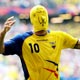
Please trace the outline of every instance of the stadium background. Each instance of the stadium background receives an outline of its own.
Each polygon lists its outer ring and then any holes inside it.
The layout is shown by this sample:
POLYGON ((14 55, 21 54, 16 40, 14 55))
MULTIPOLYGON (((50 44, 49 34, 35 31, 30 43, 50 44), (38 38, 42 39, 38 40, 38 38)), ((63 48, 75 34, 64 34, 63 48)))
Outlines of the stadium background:
MULTIPOLYGON (((32 27, 30 23, 29 14, 30 9, 35 5, 40 4, 46 7, 48 11, 49 15, 49 28, 53 30, 59 30, 64 31, 70 34, 75 37, 80 38, 80 0, 0 0, 0 31, 2 30, 3 26, 3 24, 8 17, 13 16, 15 17, 16 21, 15 25, 13 26, 11 30, 7 33, 4 41, 6 41, 8 40, 17 34, 26 32, 27 31, 32 30, 32 27)), ((62 50, 60 61, 60 65, 59 67, 61 80, 80 80, 80 50, 65 49, 67 50, 62 50)), ((0 55, 0 80, 24 80, 24 78, 22 68, 19 57, 16 55, 12 55, 6 56, 0 55)))

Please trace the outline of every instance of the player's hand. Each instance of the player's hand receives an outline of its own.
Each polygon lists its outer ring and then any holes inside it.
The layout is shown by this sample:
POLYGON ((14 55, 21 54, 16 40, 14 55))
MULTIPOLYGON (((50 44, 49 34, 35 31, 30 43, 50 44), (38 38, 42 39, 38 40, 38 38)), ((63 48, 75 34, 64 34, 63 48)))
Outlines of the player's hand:
POLYGON ((14 24, 16 20, 14 20, 14 16, 13 16, 9 18, 8 18, 4 24, 4 31, 7 32, 11 29, 12 25, 14 24))

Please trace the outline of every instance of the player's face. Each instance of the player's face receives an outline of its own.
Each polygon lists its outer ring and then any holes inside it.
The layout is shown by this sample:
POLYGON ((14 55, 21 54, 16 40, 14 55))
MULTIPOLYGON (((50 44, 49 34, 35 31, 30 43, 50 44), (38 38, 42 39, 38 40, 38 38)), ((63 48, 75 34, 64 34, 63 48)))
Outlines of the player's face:
POLYGON ((47 11, 43 8, 41 7, 36 8, 33 12, 31 17, 31 21, 34 27, 34 28, 38 28, 39 30, 42 29, 43 30, 47 28, 48 26, 48 15, 47 11))

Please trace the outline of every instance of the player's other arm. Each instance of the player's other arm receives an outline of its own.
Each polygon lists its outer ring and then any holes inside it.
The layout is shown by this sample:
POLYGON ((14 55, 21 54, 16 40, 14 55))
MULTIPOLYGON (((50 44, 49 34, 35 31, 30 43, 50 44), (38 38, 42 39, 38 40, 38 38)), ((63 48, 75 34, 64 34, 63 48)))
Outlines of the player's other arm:
POLYGON ((75 49, 80 49, 80 40, 78 40, 74 48, 75 49))
POLYGON ((14 17, 9 17, 11 18, 8 18, 4 24, 3 29, 0 33, 0 53, 3 53, 5 50, 4 42, 4 38, 6 34, 10 29, 15 22, 14 17))

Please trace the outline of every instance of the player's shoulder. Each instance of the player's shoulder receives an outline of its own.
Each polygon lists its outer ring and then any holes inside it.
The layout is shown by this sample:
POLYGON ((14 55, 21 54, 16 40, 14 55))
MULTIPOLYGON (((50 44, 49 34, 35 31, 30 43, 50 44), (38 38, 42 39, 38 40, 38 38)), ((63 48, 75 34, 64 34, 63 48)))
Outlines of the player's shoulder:
POLYGON ((33 33, 33 31, 28 31, 30 32, 25 32, 21 34, 17 34, 16 36, 12 38, 12 40, 17 41, 21 41, 26 40, 24 39, 32 35, 33 33))
POLYGON ((32 35, 33 35, 33 31, 29 31, 27 32, 26 32, 20 35, 24 38, 26 38, 32 35))
POLYGON ((49 30, 50 34, 55 35, 60 35, 67 34, 67 33, 63 31, 59 31, 49 30))

